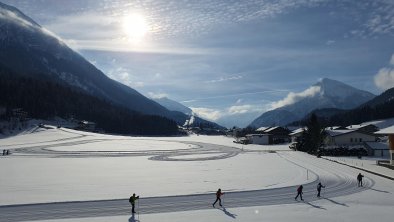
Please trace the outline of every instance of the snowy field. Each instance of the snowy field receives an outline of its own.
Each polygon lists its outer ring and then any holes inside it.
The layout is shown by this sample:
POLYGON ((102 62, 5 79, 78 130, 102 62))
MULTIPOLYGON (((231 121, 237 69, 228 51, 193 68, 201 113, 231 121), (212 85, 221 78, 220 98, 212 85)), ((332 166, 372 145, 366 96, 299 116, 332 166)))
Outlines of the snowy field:
MULTIPOLYGON (((370 221, 378 217, 380 221, 392 221, 393 217, 391 210, 394 205, 394 186, 393 181, 327 160, 321 159, 302 153, 289 150, 288 145, 274 146, 246 145, 232 143, 232 138, 220 136, 158 137, 129 137, 105 135, 48 127, 48 129, 34 128, 20 135, 0 140, 0 149, 11 149, 12 155, 0 157, 0 168, 3 174, 0 184, 0 221, 181 221, 310 221, 370 221), (141 196, 139 214, 131 216, 127 199, 134 192, 141 196), (220 187, 224 192, 224 208, 212 208, 211 204, 215 198, 214 192, 220 187), (304 202, 294 200, 296 186, 304 184, 304 202), (316 198, 316 185, 320 180, 325 186, 321 199, 316 198), (359 172, 365 175, 363 187, 358 187, 355 178, 359 172)), ((373 171, 389 173, 379 167, 374 167, 373 171)))

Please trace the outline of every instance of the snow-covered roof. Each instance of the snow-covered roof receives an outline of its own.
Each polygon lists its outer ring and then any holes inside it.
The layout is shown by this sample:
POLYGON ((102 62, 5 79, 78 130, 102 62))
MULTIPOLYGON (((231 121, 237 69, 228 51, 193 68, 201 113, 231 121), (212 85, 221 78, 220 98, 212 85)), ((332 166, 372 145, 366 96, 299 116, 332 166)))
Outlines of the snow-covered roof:
POLYGON ((340 126, 329 126, 331 127, 326 127, 325 130, 336 130, 342 127, 340 126))
POLYGON ((299 128, 295 130, 291 133, 289 134, 290 136, 295 135, 301 133, 307 129, 306 127, 302 128, 299 128))
POLYGON ((266 130, 270 128, 271 127, 261 127, 255 130, 257 131, 264 132, 266 130))
POLYGON ((270 132, 281 127, 277 126, 275 127, 273 127, 265 130, 264 132, 270 132))
POLYGON ((332 137, 338 136, 341 135, 350 133, 355 131, 357 130, 351 130, 347 129, 345 130, 326 130, 326 134, 327 133, 332 137))
POLYGON ((366 124, 365 124, 361 123, 363 124, 354 125, 350 125, 345 128, 350 129, 356 129, 354 130, 358 129, 363 128, 367 126, 374 125, 372 124, 368 124, 370 123, 366 124))
POLYGON ((377 134, 394 134, 394 125, 391 126, 386 128, 385 128, 374 133, 377 134))

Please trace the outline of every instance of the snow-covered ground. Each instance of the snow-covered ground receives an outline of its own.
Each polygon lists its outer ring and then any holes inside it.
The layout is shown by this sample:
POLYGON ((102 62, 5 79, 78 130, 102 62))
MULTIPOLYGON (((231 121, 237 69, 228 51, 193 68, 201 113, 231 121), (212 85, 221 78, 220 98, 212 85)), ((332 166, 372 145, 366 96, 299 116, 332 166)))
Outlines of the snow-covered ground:
MULTIPOLYGON (((47 221, 147 221, 290 221, 356 221, 370 221, 377 218, 381 221, 392 221, 392 213, 390 209, 394 206, 394 190, 393 181, 333 162, 289 150, 288 145, 268 146, 234 144, 231 138, 221 136, 157 137, 128 137, 104 135, 51 127, 47 129, 38 128, 20 135, 0 140, 0 149, 11 149, 12 155, 0 157, 0 168, 3 174, 0 184, 0 221, 19 221, 38 220, 47 221), (130 217, 127 199, 134 192, 141 196, 140 214, 130 217), (224 205, 228 208, 214 209, 210 205, 214 198, 214 192, 221 187, 225 193, 224 205), (304 202, 294 201, 295 189, 300 183, 305 185, 304 202), (323 198, 317 200, 315 186, 320 181, 327 186, 323 191, 323 198), (365 175, 365 183, 363 188, 358 188, 354 177, 360 172, 365 175)), ((380 172, 381 167, 372 169, 380 172)))

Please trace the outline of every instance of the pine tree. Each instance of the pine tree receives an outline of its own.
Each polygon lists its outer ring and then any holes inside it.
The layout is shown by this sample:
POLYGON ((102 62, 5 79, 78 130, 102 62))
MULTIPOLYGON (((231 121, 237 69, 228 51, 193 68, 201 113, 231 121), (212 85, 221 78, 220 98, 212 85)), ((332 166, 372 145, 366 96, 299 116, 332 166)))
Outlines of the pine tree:
POLYGON ((303 142, 300 149, 302 151, 307 152, 311 154, 317 154, 320 146, 323 141, 324 137, 324 130, 321 126, 315 114, 312 114, 307 124, 307 129, 304 131, 303 136, 303 142))

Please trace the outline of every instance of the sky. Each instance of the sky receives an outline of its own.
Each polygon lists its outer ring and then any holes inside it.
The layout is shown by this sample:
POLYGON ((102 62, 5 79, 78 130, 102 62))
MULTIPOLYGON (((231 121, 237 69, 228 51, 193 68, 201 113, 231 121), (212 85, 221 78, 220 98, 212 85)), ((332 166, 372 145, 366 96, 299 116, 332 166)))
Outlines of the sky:
POLYGON ((199 116, 229 127, 233 125, 245 126, 264 112, 277 107, 278 101, 291 101, 290 97, 301 98, 313 90, 311 86, 323 78, 334 79, 378 95, 386 89, 394 87, 394 0, 250 0, 246 1, 228 0, 64 0, 0 0, 5 3, 16 7, 44 27, 56 35, 110 77, 131 87, 150 98, 167 97, 193 109, 199 116))

